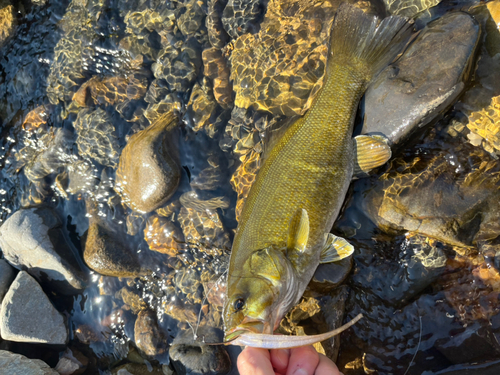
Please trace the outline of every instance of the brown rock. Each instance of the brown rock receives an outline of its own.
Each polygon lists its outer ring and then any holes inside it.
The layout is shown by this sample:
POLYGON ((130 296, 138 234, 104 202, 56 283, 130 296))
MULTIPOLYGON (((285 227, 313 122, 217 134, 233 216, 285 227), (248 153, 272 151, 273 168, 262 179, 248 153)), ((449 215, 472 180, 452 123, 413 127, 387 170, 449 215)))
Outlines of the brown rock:
POLYGON ((154 312, 150 310, 144 310, 139 313, 136 321, 134 330, 135 342, 137 348, 149 357, 153 357, 164 354, 167 349, 167 338, 159 329, 156 316, 154 312))
POLYGON ((133 135, 121 154, 116 176, 116 190, 122 197, 124 203, 134 210, 143 213, 150 212, 165 204, 176 190, 179 184, 181 172, 178 162, 177 137, 177 117, 170 112, 160 116, 154 123, 147 128, 133 135))
POLYGON ((144 237, 150 249, 158 252, 172 256, 176 256, 180 250, 185 249, 186 245, 185 244, 184 237, 181 231, 173 222, 166 218, 156 215, 154 215, 148 218, 146 226, 144 230, 144 237))

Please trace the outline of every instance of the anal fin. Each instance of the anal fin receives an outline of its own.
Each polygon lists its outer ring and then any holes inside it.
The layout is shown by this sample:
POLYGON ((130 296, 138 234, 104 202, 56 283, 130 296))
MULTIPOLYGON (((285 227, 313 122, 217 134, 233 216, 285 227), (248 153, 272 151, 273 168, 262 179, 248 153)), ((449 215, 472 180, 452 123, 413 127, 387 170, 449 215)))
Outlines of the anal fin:
POLYGON ((390 158, 392 154, 391 148, 386 142, 384 138, 380 136, 375 136, 361 135, 354 138, 354 144, 356 152, 356 159, 354 165, 354 176, 362 176, 367 174, 371 170, 386 163, 390 158))
POLYGON ((326 263, 335 262, 343 259, 351 255, 354 251, 354 247, 348 242, 344 238, 338 237, 330 233, 328 233, 324 248, 322 250, 320 257, 320 264, 326 263))

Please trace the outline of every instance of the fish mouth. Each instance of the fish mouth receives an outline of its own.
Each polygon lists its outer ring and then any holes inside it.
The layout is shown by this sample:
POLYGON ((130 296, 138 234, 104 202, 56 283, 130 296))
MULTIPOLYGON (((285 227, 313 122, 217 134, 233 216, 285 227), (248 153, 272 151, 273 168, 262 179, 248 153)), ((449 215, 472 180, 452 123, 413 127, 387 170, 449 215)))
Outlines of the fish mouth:
POLYGON ((266 324, 259 320, 255 320, 251 321, 245 321, 241 323, 241 324, 230 330, 225 334, 224 341, 227 342, 235 339, 245 332, 261 333, 265 330, 266 324))

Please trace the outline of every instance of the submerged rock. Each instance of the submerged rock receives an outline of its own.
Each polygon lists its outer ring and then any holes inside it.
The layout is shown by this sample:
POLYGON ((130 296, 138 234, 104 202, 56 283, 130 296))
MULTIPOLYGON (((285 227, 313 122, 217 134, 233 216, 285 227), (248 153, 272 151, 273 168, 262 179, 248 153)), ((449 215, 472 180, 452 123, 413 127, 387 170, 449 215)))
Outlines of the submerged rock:
POLYGON ((78 375, 83 374, 87 367, 89 360, 81 353, 75 349, 72 351, 69 347, 64 352, 56 365, 55 370, 61 375, 78 375))
POLYGON ((158 326, 156 314, 150 310, 143 310, 138 315, 135 324, 134 333, 135 343, 138 349, 147 357, 157 357, 167 353, 167 337, 163 333, 158 326))
POLYGON ((227 33, 234 39, 248 32, 253 33, 256 31, 257 23, 263 12, 263 5, 261 4, 261 0, 229 0, 223 11, 222 22, 227 33))
POLYGON ((382 135, 389 139, 391 145, 399 145, 409 138, 413 133, 423 128, 454 103, 463 90, 472 70, 475 66, 475 52, 479 43, 480 27, 473 17, 466 13, 454 12, 445 15, 437 20, 429 23, 400 59, 383 70, 372 83, 366 92, 364 102, 364 121, 361 133, 382 135))
MULTIPOLYGON (((231 363, 230 358, 226 350, 223 346, 215 346, 205 345, 199 341, 193 341, 193 333, 189 329, 180 333, 174 341, 170 349, 170 357, 177 374, 180 375, 190 374, 195 375, 223 375, 228 373, 231 368, 231 363)), ((197 334, 199 338, 208 343, 213 342, 221 342, 222 338, 213 328, 207 327, 200 327, 197 334)))
POLYGON ((95 202, 89 200, 86 201, 87 213, 89 217, 89 228, 82 238, 82 245, 84 249, 84 259, 88 266, 95 271, 103 275, 119 277, 135 277, 140 275, 147 271, 142 269, 136 252, 133 248, 135 242, 131 236, 124 234, 123 228, 107 219, 100 216, 98 208, 95 202))
POLYGON ((5 42, 14 32, 15 28, 17 24, 17 20, 15 16, 15 9, 13 5, 7 0, 2 0, 0 3, 0 46, 2 46, 5 42))
POLYGON ((387 12, 392 15, 397 15, 410 18, 415 16, 419 13, 439 4, 442 0, 384 0, 387 12))
POLYGON ((63 315, 56 310, 37 282, 26 271, 21 271, 16 278, 5 296, 1 306, 0 317, 0 330, 2 339, 19 342, 40 343, 62 345, 66 344, 68 339, 68 332, 63 315))
MULTIPOLYGON (((472 132, 481 138, 478 142, 482 142, 485 149, 490 152, 500 152, 500 96, 492 98, 490 106, 480 111, 474 112, 470 114, 467 126, 472 132)), ((472 143, 472 137, 468 136, 472 143)))
POLYGON ((53 210, 47 207, 21 209, 12 215, 0 228, 0 246, 7 261, 16 268, 27 271, 41 282, 48 282, 59 292, 72 294, 76 290, 85 288, 86 279, 77 250, 71 242, 65 233, 60 219, 53 210))
POLYGON ((148 213, 165 204, 176 190, 180 180, 181 173, 178 158, 178 130, 177 117, 170 112, 162 115, 149 127, 133 135, 121 154, 116 176, 116 190, 122 197, 124 203, 134 210, 143 213, 148 213))
POLYGON ((57 371, 53 369, 47 364, 43 361, 38 359, 30 359, 22 355, 3 350, 0 350, 0 367, 5 374, 39 375, 60 375, 57 371))

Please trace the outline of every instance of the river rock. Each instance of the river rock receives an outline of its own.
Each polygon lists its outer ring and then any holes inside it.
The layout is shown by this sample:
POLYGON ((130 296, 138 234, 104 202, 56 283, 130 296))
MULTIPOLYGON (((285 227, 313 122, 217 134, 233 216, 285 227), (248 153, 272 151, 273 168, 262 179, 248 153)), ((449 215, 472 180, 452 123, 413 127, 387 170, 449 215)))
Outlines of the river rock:
POLYGON ((72 350, 67 348, 59 360, 55 368, 59 375, 79 375, 83 373, 87 368, 89 360, 80 352, 74 349, 72 350))
POLYGON ((19 374, 26 375, 61 375, 56 371, 43 361, 39 359, 30 359, 22 355, 14 353, 8 351, 0 350, 0 366, 2 374, 15 375, 19 374))
POLYGON ((2 259, 0 259, 0 304, 7 292, 11 284, 15 277, 15 273, 13 268, 8 264, 6 260, 2 259))
POLYGON ((57 311, 34 278, 30 276, 27 272, 21 271, 13 282, 2 303, 0 313, 0 327, 2 338, 6 340, 21 342, 40 343, 65 345, 68 339, 68 331, 62 314, 57 311))
POLYGON ((2 0, 0 3, 0 46, 2 46, 13 34, 17 25, 16 11, 13 5, 7 0, 2 0))
POLYGON ((353 261, 352 262, 352 257, 345 258, 337 262, 328 263, 319 265, 307 287, 306 293, 314 295, 323 295, 329 293, 340 285, 348 276, 351 270, 353 261))
POLYGON ((75 248, 70 241, 63 228, 61 220, 51 208, 45 207, 21 209, 8 218, 0 228, 0 246, 7 261, 16 268, 27 271, 40 282, 48 281, 52 287, 63 293, 72 294, 76 290, 85 288, 86 277, 83 271, 83 266, 75 248))
POLYGON ((87 265, 93 270, 105 276, 124 277, 135 277, 144 273, 141 267, 137 254, 133 247, 136 242, 132 236, 127 235, 122 227, 105 217, 101 218, 99 211, 95 202, 91 200, 86 201, 87 214, 89 217, 89 227, 86 233, 82 237, 82 245, 84 248, 84 259, 87 265))
POLYGON ((166 353, 167 349, 167 338, 163 333, 158 326, 156 315, 152 310, 144 310, 139 313, 135 324, 134 333, 135 341, 137 348, 141 351, 148 357, 156 357, 166 353))
POLYGON ((364 115, 362 134, 376 134, 386 136, 392 145, 397 145, 405 141, 416 131, 424 127, 455 102, 458 96, 462 93, 471 69, 474 68, 474 56, 478 43, 480 32, 480 27, 473 17, 464 12, 452 12, 428 24, 401 58, 381 72, 367 90, 362 108, 364 115))
MULTIPOLYGON (((178 375, 192 374, 207 375, 220 375, 227 374, 231 368, 231 363, 230 358, 226 350, 223 346, 217 346, 203 345, 202 341, 193 342, 193 332, 190 330, 185 330, 176 337, 173 344, 170 349, 170 357, 175 370, 178 375)), ((199 340, 203 339, 206 342, 221 342, 222 338, 213 328, 207 327, 200 327, 198 334, 199 340)))
POLYGON ((122 196, 124 203, 134 210, 143 213, 150 212, 165 204, 176 190, 179 183, 181 174, 178 160, 177 117, 170 112, 162 115, 149 127, 133 135, 121 154, 116 176, 116 189, 122 196))

